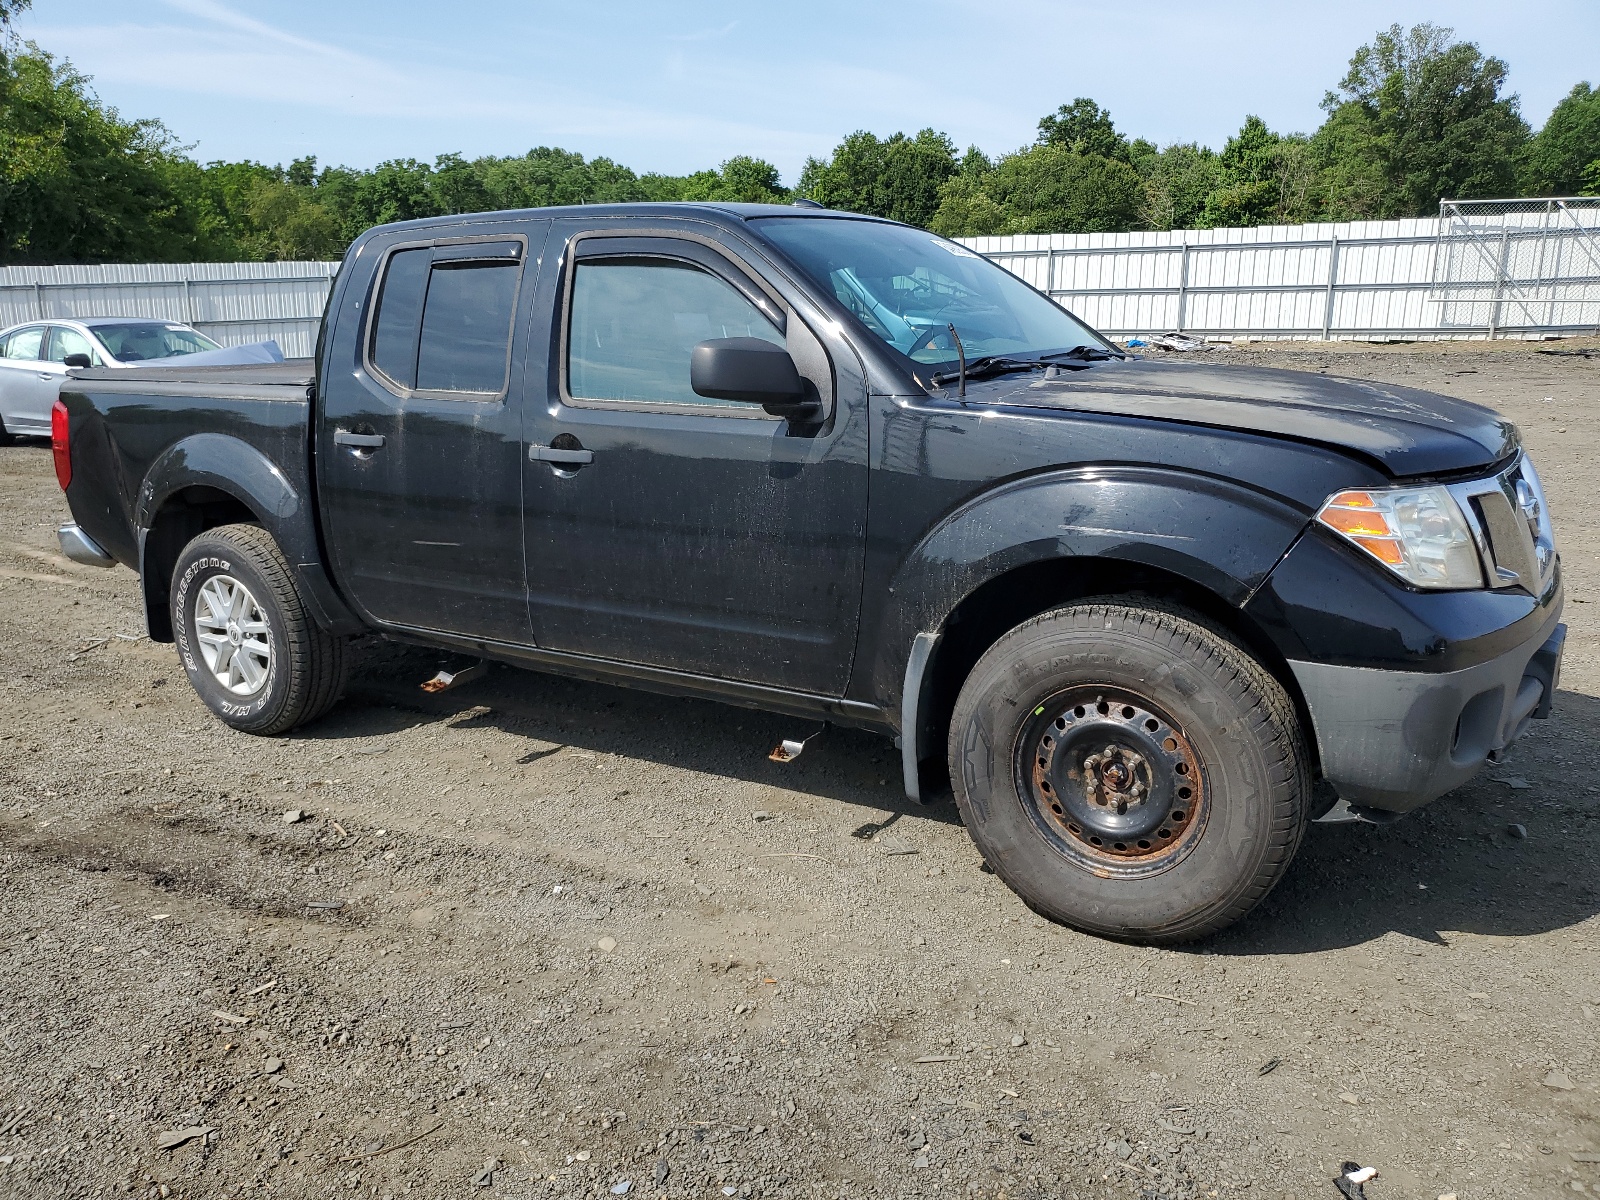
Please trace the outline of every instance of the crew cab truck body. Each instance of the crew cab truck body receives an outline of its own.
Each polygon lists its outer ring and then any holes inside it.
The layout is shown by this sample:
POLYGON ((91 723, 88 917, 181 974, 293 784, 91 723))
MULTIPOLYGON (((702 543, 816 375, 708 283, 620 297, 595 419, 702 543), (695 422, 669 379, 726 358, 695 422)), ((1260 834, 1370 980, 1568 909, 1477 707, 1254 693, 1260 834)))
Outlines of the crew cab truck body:
POLYGON ((798 207, 658 205, 585 207, 445 218, 374 228, 351 247, 329 298, 316 359, 273 366, 74 372, 54 416, 56 463, 75 519, 60 535, 70 557, 139 571, 151 637, 175 642, 194 687, 224 722, 254 733, 275 733, 323 714, 339 697, 350 636, 370 632, 507 663, 869 728, 897 739, 911 798, 949 785, 985 859, 1029 904, 1058 919, 1111 936, 1169 942, 1206 935, 1243 915, 1284 873, 1310 819, 1389 819, 1456 788, 1551 707, 1562 645, 1560 568, 1538 479, 1513 427, 1482 407, 1418 391, 1294 372, 1132 360, 1044 296, 965 248, 891 222, 798 207))

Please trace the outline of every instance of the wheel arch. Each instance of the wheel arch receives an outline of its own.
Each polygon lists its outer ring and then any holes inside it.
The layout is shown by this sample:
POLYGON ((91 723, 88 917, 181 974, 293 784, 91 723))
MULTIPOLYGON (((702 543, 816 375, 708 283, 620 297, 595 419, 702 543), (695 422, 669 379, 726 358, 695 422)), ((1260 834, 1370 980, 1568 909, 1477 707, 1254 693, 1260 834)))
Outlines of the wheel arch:
POLYGON ((1188 609, 1218 627, 1250 651, 1286 689, 1305 728, 1310 729, 1304 698, 1281 650, 1243 607, 1305 528, 1305 513, 1230 481, 1164 469, 1130 468, 1062 472, 1009 485, 951 515, 924 538, 897 570, 888 610, 872 683, 887 707, 899 710, 907 792, 915 796, 944 786, 944 741, 956 695, 976 660, 1004 633, 1037 614, 1089 597, 1143 598, 1188 609))
POLYGON ((311 506, 282 470, 259 450, 240 439, 219 434, 196 434, 173 444, 154 462, 142 484, 133 513, 139 548, 139 570, 147 630, 153 641, 172 643, 174 637, 169 610, 171 576, 183 547, 198 534, 226 524, 245 523, 260 525, 278 542, 294 573, 295 581, 315 621, 331 634, 349 634, 364 628, 333 588, 323 563, 311 506))

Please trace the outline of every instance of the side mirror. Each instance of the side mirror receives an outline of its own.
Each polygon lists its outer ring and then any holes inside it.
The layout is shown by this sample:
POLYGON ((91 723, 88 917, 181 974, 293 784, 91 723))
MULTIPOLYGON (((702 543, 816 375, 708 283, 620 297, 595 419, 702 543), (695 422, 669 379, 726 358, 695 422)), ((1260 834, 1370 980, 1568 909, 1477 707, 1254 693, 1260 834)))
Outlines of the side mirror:
POLYGON ((89 355, 82 353, 69 353, 63 359, 64 365, 70 368, 90 368, 93 364, 89 355))
POLYGON ((792 420, 805 420, 820 416, 820 403, 808 396, 807 388, 788 352, 780 346, 752 336, 707 340, 695 346, 691 354, 691 387, 695 393, 706 397, 759 404, 770 414, 792 420))

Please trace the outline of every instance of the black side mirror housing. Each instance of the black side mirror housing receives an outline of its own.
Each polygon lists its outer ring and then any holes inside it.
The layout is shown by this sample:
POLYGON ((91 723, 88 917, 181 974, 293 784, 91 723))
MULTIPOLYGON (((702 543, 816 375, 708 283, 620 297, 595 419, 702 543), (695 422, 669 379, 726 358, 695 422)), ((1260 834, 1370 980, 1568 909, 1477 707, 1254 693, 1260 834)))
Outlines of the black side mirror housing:
POLYGON ((65 356, 63 360, 65 366, 69 368, 90 368, 93 364, 89 355, 81 353, 70 353, 65 356))
POLYGON ((770 414, 793 421, 806 421, 820 416, 820 403, 812 397, 787 350, 767 341, 750 336, 707 340, 696 345, 691 352, 691 387, 696 394, 711 398, 759 404, 770 414))

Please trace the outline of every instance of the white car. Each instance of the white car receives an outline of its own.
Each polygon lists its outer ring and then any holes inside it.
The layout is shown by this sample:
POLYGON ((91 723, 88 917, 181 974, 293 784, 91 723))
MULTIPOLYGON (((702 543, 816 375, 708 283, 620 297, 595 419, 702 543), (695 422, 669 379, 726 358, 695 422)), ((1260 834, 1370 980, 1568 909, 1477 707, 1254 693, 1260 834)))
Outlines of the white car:
POLYGON ((197 365, 239 361, 282 361, 282 354, 273 342, 227 350, 186 324, 137 318, 83 318, 28 322, 0 331, 0 438, 7 434, 49 437, 52 407, 68 369, 85 367, 132 368, 151 366, 180 356, 197 365))

